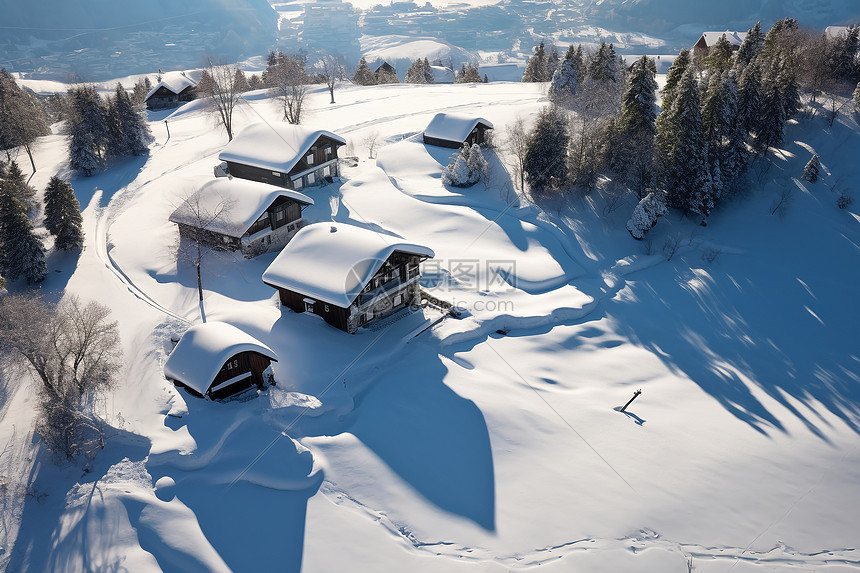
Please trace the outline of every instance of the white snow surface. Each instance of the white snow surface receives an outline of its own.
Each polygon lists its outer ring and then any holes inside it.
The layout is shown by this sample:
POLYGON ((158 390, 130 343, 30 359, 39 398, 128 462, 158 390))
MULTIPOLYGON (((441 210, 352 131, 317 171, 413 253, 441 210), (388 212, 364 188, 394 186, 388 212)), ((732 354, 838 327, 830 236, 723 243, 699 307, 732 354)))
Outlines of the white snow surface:
POLYGON ((350 305, 378 270, 395 251, 418 255, 431 258, 435 256, 433 250, 425 246, 404 242, 401 238, 379 230, 332 222, 311 224, 301 229, 277 256, 261 277, 266 284, 287 289, 345 308, 350 305))
POLYGON ((472 116, 465 114, 440 112, 436 114, 424 130, 424 134, 431 137, 448 141, 464 142, 476 126, 480 123, 482 123, 492 130, 494 127, 492 122, 481 117, 472 116))
POLYGON ((221 368, 229 358, 239 353, 249 351, 257 352, 277 362, 278 357, 270 348, 249 334, 226 322, 212 321, 191 326, 183 335, 165 362, 163 370, 166 378, 179 381, 202 394, 206 393, 221 368))
POLYGON ((183 201, 169 217, 170 222, 183 223, 194 226, 199 225, 203 217, 220 213, 218 217, 207 224, 206 229, 239 239, 279 197, 287 197, 305 205, 312 205, 315 201, 303 193, 269 184, 233 177, 219 177, 205 182, 198 190, 190 195, 187 201, 183 201))
POLYGON ((247 126, 237 133, 218 156, 221 161, 232 161, 260 168, 286 173, 290 171, 321 136, 326 136, 343 144, 347 143, 342 137, 330 131, 274 121, 276 122, 258 122, 247 126))
MULTIPOLYGON (((860 310, 860 209, 837 209, 838 193, 860 179, 860 129, 854 116, 842 112, 830 128, 823 112, 790 122, 784 148, 759 159, 745 189, 713 214, 706 228, 671 211, 639 243, 623 228, 637 201, 628 196, 614 212, 600 191, 534 200, 514 191, 503 144, 487 152, 490 180, 467 189, 445 188, 440 173, 457 151, 422 145, 418 135, 438 112, 466 113, 493 121, 499 137, 519 115, 530 125, 546 103, 543 85, 516 83, 466 85, 337 87, 332 105, 327 90, 314 88, 308 96, 309 121, 343 135, 360 159, 356 167, 343 166, 342 181, 314 188, 305 220, 389 231, 432 249, 436 256, 423 264, 424 288, 464 310, 459 320, 429 309, 396 315, 350 336, 309 315, 278 310, 273 290, 260 279, 275 253, 251 259, 227 252, 203 261, 204 305, 198 303, 194 267, 174 257, 178 231, 168 218, 190 182, 206 182, 228 138, 208 112, 191 104, 169 118, 169 140, 163 113, 149 112, 155 139, 147 156, 114 161, 109 169, 86 179, 68 170, 66 135, 48 135, 34 149, 37 170, 30 183, 42 191, 54 174, 69 178, 82 205, 86 245, 80 254, 49 252, 49 276, 39 289, 50 301, 70 293, 108 305, 121 331, 125 368, 96 408, 108 425, 106 447, 92 461, 56 465, 33 431, 37 386, 20 371, 0 370, 0 569, 12 571, 261 571, 500 572, 504 571, 685 572, 732 573, 856 572, 860 566, 860 447, 860 350, 857 345, 860 310), (247 402, 216 403, 190 398, 162 375, 172 339, 201 321, 201 311, 209 322, 227 322, 263 343, 282 359, 272 365, 278 385, 247 402), (822 158, 821 178, 816 184, 795 181, 813 152, 822 158), (792 189, 792 204, 781 217, 770 212, 782 189, 792 189), (381 146, 373 160, 362 143, 374 131, 381 146), (671 261, 661 251, 668 237, 681 243, 671 261), (617 410, 639 389, 643 392, 623 413, 617 410)), ((281 118, 279 103, 260 94, 241 102, 234 114, 236 128, 281 118)), ((28 288, 15 281, 10 293, 28 288)))

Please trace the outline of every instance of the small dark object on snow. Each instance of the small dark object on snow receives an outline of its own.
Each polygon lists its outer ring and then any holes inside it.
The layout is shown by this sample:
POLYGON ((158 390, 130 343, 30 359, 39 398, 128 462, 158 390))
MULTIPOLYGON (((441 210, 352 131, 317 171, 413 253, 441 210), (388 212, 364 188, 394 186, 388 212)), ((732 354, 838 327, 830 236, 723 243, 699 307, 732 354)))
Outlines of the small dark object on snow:
POLYGON ((502 336, 504 336, 508 334, 508 331, 503 329, 500 329, 496 330, 496 333, 502 336))
POLYGON ((642 393, 641 389, 636 391, 635 391, 633 395, 629 401, 620 409, 620 412, 625 412, 626 408, 642 393))

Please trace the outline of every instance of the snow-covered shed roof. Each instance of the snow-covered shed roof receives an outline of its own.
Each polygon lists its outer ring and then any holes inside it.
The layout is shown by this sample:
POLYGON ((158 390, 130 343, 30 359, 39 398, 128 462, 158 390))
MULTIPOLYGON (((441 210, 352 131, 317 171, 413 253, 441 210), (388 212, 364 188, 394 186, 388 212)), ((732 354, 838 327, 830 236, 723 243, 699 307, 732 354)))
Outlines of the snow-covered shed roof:
POLYGON ((162 79, 145 96, 144 101, 150 99, 161 87, 165 87, 173 93, 178 94, 188 87, 196 87, 198 82, 185 72, 169 72, 162 75, 162 79))
POLYGON ((432 258, 436 254, 428 247, 403 241, 400 237, 341 223, 315 223, 302 228, 273 261, 263 274, 263 281, 271 286, 287 289, 344 308, 348 307, 388 258, 396 251, 432 258))
POLYGON ((247 333, 232 325, 222 322, 208 322, 192 326, 186 331, 164 364, 163 371, 166 378, 177 381, 205 395, 218 373, 228 359, 241 352, 252 351, 263 355, 276 362, 278 357, 269 347, 247 333))
POLYGON ((748 32, 730 31, 726 31, 708 31, 703 33, 700 39, 704 39, 705 43, 708 48, 713 47, 722 36, 725 35, 728 42, 733 46, 741 46, 748 32))
POLYGON ((494 124, 483 118, 463 114, 449 113, 437 113, 424 131, 424 135, 428 137, 450 141, 464 142, 468 137, 474 128, 480 123, 484 124, 487 128, 492 129, 494 124))
POLYGON ((197 227, 205 220, 207 230, 237 238, 241 237, 278 197, 286 197, 306 205, 313 205, 313 199, 299 192, 265 183, 238 178, 218 178, 208 181, 187 200, 182 203, 169 217, 169 221, 197 227), (210 218, 220 211, 221 215, 209 223, 210 218))
POLYGON ((443 84, 454 83, 455 78, 453 70, 449 68, 441 66, 434 66, 430 65, 430 70, 434 83, 439 84, 443 84))
POLYGON ((850 29, 848 26, 829 26, 825 28, 825 35, 831 39, 835 39, 843 35, 847 35, 850 29))
POLYGON ((219 155, 219 159, 284 173, 288 173, 321 136, 325 136, 343 145, 347 142, 341 137, 329 131, 323 130, 314 130, 304 126, 288 124, 284 122, 266 123, 259 122, 247 126, 233 138, 219 155))

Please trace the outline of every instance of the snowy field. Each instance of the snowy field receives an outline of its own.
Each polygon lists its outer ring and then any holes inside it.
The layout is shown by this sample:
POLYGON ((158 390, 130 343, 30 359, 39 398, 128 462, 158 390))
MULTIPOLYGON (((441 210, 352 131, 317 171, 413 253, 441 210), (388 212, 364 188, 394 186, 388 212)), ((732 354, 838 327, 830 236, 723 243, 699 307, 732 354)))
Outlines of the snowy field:
MULTIPOLYGON (((33 386, 25 378, 0 379, 1 566, 10 571, 489 571, 688 572, 844 572, 860 570, 860 300, 860 208, 837 209, 835 190, 860 187, 860 130, 854 117, 841 116, 831 129, 822 118, 804 119, 788 128, 785 149, 758 163, 745 194, 721 208, 704 228, 672 213, 638 243, 623 229, 634 200, 612 211, 600 193, 534 202, 514 192, 502 147, 488 153, 492 180, 464 190, 444 187, 439 173, 454 151, 422 145, 419 133, 439 110, 472 113, 492 121, 497 145, 517 115, 531 120, 546 102, 539 84, 343 87, 330 106, 327 91, 312 91, 306 125, 335 132, 350 143, 340 154, 359 156, 358 167, 344 167, 342 181, 305 191, 316 201, 304 217, 387 230, 434 249, 437 257, 423 266, 429 291, 465 310, 458 320, 429 309, 398 316, 351 336, 310 315, 278 310, 276 293, 259 279, 275 253, 248 260, 232 254, 204 262, 205 317, 235 324, 276 350, 276 385, 250 401, 217 403, 196 399, 169 384, 161 373, 172 339, 201 320, 193 268, 174 259, 178 231, 167 219, 181 199, 210 178, 226 136, 195 101, 176 111, 149 114, 155 140, 148 157, 126 160, 89 179, 68 172, 64 136, 47 136, 38 145, 33 183, 41 191, 56 172, 70 178, 84 211, 86 247, 79 258, 53 254, 42 291, 53 300, 68 292, 109 305, 121 328, 126 365, 118 386, 104 401, 102 414, 113 427, 106 449, 88 466, 54 466, 32 433, 33 386), (796 180, 813 151, 820 155, 826 173, 815 185, 796 180), (771 216, 771 204, 784 187, 794 191, 787 213, 771 216), (671 261, 662 252, 667 236, 681 243, 671 261), (364 142, 374 132, 381 146, 370 160, 364 142), (619 408, 640 388, 643 394, 623 414, 619 408)), ((280 120, 279 103, 253 91, 237 109, 234 126, 280 120)))

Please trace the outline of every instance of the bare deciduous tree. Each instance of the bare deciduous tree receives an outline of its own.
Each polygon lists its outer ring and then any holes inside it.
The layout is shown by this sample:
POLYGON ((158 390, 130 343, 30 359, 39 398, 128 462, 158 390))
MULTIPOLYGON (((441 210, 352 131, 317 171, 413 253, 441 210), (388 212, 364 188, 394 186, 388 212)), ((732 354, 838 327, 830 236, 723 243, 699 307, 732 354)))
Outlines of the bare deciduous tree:
POLYGON ((367 147, 368 151, 368 158, 373 159, 375 155, 374 154, 378 146, 378 141, 379 135, 378 131, 371 131, 363 140, 363 144, 367 147))
POLYGON ((284 120, 291 124, 299 124, 302 120, 304 108, 304 101, 307 94, 307 75, 301 62, 286 55, 280 55, 276 64, 270 66, 265 75, 265 80, 269 88, 269 94, 281 101, 284 120))
POLYGON ((176 259, 195 266, 199 302, 202 320, 206 321, 204 309, 204 300, 201 269, 204 261, 211 253, 225 249, 220 235, 213 230, 224 225, 232 206, 231 202, 220 196, 213 196, 197 190, 191 193, 184 198, 171 216, 171 220, 177 223, 180 229, 180 237, 176 246, 176 259))
POLYGON ((241 80, 237 79, 242 76, 237 65, 215 65, 210 63, 209 67, 204 70, 196 90, 207 98, 209 105, 218 113, 220 120, 228 135, 230 141, 233 137, 233 112, 241 94, 241 80))
POLYGON ((0 352, 17 359, 28 369, 39 384, 39 414, 37 430, 51 450, 70 459, 82 454, 91 456, 104 445, 102 425, 92 410, 97 396, 111 388, 121 365, 120 337, 117 323, 110 320, 110 309, 94 301, 85 304, 75 296, 68 296, 55 308, 37 296, 23 295, 10 295, 0 299, 0 352))
POLYGON ((335 104, 334 91, 337 80, 342 80, 345 75, 345 69, 334 55, 325 55, 320 61, 318 65, 319 73, 326 85, 330 93, 331 99, 330 103, 335 104))
POLYGON ((513 166, 514 171, 514 175, 518 180, 519 185, 518 188, 520 192, 524 191, 525 183, 525 160, 528 148, 529 134, 525 126, 524 118, 518 116, 513 122, 506 127, 506 150, 512 155, 515 162, 513 166))

